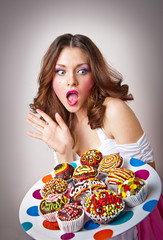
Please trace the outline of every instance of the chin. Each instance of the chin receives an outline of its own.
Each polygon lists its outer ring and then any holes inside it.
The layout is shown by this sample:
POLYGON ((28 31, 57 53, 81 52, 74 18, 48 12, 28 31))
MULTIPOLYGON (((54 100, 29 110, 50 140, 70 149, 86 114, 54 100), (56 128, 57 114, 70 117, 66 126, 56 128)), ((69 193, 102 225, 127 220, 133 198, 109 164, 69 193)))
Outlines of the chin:
POLYGON ((68 112, 72 113, 76 113, 79 109, 79 106, 73 105, 75 106, 71 106, 67 104, 65 105, 64 106, 68 112))
POLYGON ((71 113, 75 113, 79 111, 79 109, 77 108, 71 107, 73 108, 66 108, 68 112, 69 111, 71 113))
POLYGON ((64 106, 68 112, 72 113, 76 113, 82 109, 84 109, 85 104, 85 102, 83 106, 82 104, 82 107, 80 103, 79 105, 79 101, 77 104, 70 106, 72 105, 69 105, 66 101, 66 105, 65 103, 64 106))

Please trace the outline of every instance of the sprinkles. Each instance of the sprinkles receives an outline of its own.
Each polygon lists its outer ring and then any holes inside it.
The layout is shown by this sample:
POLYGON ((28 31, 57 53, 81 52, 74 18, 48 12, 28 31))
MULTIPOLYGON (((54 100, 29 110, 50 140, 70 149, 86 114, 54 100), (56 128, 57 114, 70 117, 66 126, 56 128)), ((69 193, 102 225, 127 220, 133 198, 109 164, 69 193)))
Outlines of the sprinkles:
POLYGON ((145 183, 142 179, 135 177, 137 178, 131 178, 125 181, 125 182, 118 186, 118 187, 117 191, 119 195, 123 198, 130 197, 128 196, 136 195, 141 189, 145 184, 145 183))
POLYGON ((106 190, 102 190, 100 191, 95 193, 88 198, 85 203, 84 206, 85 211, 88 216, 96 223, 102 224, 106 224, 109 222, 119 214, 124 209, 125 205, 124 201, 122 199, 119 195, 112 191, 106 190))
POLYGON ((57 216, 60 220, 65 221, 69 221, 77 219, 83 214, 83 211, 81 207, 75 205, 69 204, 65 205, 62 209, 61 208, 58 212, 57 216))
POLYGON ((95 167, 99 164, 102 159, 102 153, 100 151, 93 149, 94 150, 89 150, 87 151, 81 156, 80 161, 82 165, 86 165, 95 167))
POLYGON ((64 193, 67 189, 68 185, 67 181, 60 178, 55 178, 51 180, 46 183, 45 184, 42 189, 41 192, 41 193, 44 198, 48 196, 49 194, 54 193, 64 193))

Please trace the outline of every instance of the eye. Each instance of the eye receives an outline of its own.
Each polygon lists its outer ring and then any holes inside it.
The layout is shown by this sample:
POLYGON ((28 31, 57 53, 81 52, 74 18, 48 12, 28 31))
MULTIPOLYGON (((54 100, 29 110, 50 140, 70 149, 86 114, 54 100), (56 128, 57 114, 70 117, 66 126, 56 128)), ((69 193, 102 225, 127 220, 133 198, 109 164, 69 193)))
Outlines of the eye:
POLYGON ((86 68, 80 68, 77 72, 77 73, 83 75, 85 75, 90 71, 86 68))
POLYGON ((63 69, 57 69, 56 68, 55 73, 61 76, 65 74, 67 72, 63 69))

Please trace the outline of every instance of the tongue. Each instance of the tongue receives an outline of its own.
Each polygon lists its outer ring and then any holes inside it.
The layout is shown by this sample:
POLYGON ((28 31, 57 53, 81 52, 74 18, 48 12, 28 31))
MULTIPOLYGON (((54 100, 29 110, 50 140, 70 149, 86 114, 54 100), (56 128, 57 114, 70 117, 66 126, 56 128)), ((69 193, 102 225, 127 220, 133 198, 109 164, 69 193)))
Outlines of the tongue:
POLYGON ((68 100, 70 103, 74 103, 78 98, 77 94, 73 93, 72 93, 68 95, 68 100))

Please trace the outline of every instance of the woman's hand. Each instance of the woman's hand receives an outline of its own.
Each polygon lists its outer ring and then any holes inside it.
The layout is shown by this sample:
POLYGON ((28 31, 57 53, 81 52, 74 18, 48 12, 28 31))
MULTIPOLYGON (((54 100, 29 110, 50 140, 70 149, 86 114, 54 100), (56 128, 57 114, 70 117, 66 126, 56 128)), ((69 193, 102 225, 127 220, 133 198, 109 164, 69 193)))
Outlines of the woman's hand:
POLYGON ((66 156, 71 158, 72 153, 73 139, 69 130, 67 126, 64 122, 60 115, 56 112, 55 119, 56 117, 56 122, 53 121, 46 113, 41 110, 37 110, 37 113, 45 120, 42 120, 36 116, 30 113, 28 115, 29 119, 26 120, 28 124, 38 131, 38 133, 30 132, 32 131, 27 131, 27 135, 41 140, 48 144, 48 146, 52 148, 60 155, 66 156))

